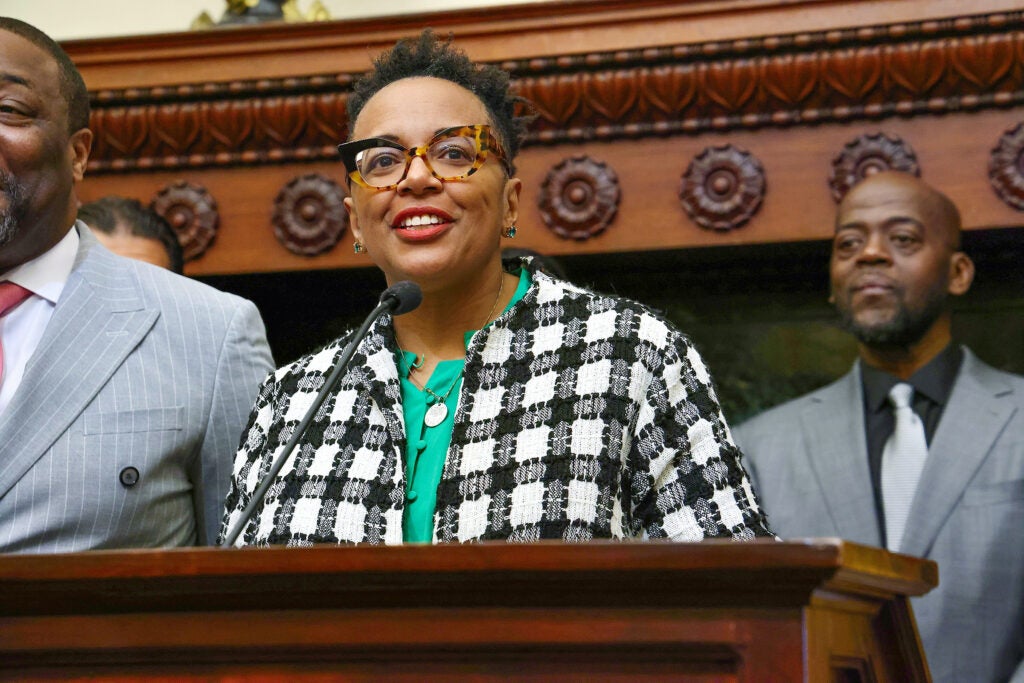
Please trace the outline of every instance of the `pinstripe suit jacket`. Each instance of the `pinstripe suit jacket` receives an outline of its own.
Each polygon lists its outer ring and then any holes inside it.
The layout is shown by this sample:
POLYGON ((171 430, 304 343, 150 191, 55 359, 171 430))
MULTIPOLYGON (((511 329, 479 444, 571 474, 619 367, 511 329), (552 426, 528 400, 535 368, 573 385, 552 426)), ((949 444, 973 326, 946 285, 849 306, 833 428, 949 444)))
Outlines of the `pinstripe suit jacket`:
MULTIPOLYGON (((1024 407, 1024 378, 986 366, 965 348, 964 361, 935 434, 910 513, 901 552, 934 560, 939 564, 940 585, 930 593, 913 601, 914 612, 935 682, 1024 681, 1024 407)), ((745 454, 745 461, 773 530, 782 537, 839 536, 855 542, 880 545, 880 532, 869 474, 859 364, 853 371, 829 386, 768 411, 734 429, 733 435, 745 454)))
POLYGON ((100 245, 83 223, 75 224, 81 237, 75 264, 40 343, 9 406, 0 417, 0 552, 61 552, 103 548, 161 547, 211 542, 215 538, 235 450, 261 380, 273 366, 262 322, 254 304, 144 263, 115 256, 100 245), (139 471, 136 484, 121 475, 126 467, 139 471))

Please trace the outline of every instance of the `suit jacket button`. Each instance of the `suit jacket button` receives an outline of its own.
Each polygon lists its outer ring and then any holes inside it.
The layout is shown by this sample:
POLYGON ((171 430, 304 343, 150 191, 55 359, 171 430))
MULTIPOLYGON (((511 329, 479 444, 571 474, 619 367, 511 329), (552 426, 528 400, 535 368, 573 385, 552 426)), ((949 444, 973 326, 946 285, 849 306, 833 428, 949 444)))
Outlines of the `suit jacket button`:
POLYGON ((120 483, 124 486, 129 488, 133 486, 138 482, 140 475, 138 469, 129 465, 120 471, 119 477, 120 483))

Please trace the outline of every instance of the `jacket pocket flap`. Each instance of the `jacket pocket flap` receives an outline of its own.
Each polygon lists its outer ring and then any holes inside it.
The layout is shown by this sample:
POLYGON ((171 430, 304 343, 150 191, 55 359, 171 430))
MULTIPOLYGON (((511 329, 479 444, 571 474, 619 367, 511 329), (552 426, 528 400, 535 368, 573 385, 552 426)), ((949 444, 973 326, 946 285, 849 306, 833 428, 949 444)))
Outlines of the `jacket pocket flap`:
POLYGON ((131 433, 171 430, 181 430, 184 425, 184 405, 178 407, 95 413, 86 415, 84 422, 84 434, 131 433))

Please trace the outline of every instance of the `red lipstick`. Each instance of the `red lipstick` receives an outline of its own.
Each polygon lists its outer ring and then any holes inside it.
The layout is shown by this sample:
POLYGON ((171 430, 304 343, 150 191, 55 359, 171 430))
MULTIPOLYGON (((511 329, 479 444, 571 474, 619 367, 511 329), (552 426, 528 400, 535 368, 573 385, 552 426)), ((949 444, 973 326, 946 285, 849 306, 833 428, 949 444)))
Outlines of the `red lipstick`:
POLYGON ((392 221, 391 226, 401 238, 410 241, 425 241, 433 239, 447 231, 451 226, 454 220, 447 212, 433 207, 410 207, 398 212, 392 221))

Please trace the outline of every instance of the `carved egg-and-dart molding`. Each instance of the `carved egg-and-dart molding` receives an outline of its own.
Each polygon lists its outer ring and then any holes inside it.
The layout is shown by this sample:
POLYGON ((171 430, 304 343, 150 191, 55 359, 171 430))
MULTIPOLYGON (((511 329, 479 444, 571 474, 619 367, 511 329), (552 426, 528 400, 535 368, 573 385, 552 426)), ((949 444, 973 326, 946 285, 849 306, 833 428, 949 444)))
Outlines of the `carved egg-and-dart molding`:
POLYGON ((347 228, 347 213, 343 201, 346 193, 337 183, 322 174, 307 174, 295 178, 281 189, 275 200, 272 221, 275 236, 287 249, 299 255, 312 256, 331 249, 339 240, 347 228))
POLYGON ((556 234, 564 239, 586 240, 596 236, 608 228, 616 216, 621 195, 618 179, 614 171, 603 162, 596 161, 584 155, 564 160, 549 171, 542 185, 538 205, 545 224, 556 234))
POLYGON ((692 220, 703 228, 724 231, 741 227, 757 212, 764 198, 766 183, 763 167, 758 159, 747 151, 728 144, 723 146, 706 148, 690 163, 681 180, 679 196, 682 207, 692 220))
POLYGON ((882 133, 872 135, 861 135, 846 144, 841 152, 834 157, 828 181, 833 199, 838 203, 855 184, 869 175, 883 170, 896 170, 920 176, 920 170, 915 153, 911 147, 897 136, 888 136, 882 133))
POLYGON ((188 261, 201 256, 209 247, 215 238, 219 223, 219 214, 216 201, 204 187, 182 180, 166 186, 156 194, 151 202, 151 208, 165 219, 175 231, 182 246, 184 259, 188 261))
POLYGON ((991 152, 988 170, 990 184, 1000 199, 1012 208, 1024 211, 1024 122, 1009 130, 1005 131, 991 152))

